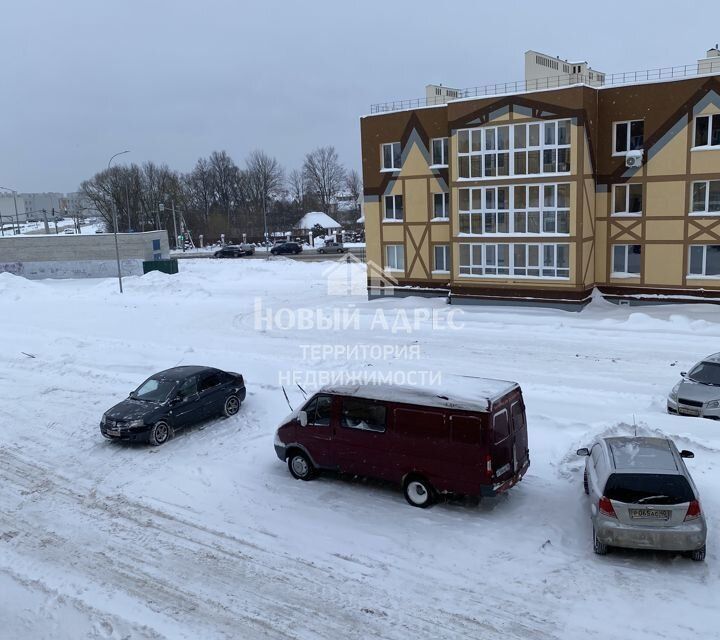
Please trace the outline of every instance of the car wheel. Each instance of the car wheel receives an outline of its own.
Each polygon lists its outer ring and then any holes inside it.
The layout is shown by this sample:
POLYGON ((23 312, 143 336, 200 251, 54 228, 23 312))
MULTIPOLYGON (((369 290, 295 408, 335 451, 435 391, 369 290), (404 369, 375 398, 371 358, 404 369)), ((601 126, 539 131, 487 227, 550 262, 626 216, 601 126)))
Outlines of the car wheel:
POLYGON ((426 508, 432 505, 435 500, 435 493, 431 484, 426 480, 419 476, 409 476, 405 481, 403 485, 403 492, 408 503, 412 506, 420 508, 426 508))
POLYGON ((337 253, 343 253, 343 250, 341 249, 337 249, 337 253))
POLYGON ((154 446, 160 446, 169 440, 172 432, 170 426, 165 421, 158 421, 151 429, 149 435, 149 443, 154 446))
POLYGON ((300 252, 300 250, 297 250, 293 252, 295 253, 293 254, 298 255, 300 252))
POLYGON ((600 555, 606 555, 609 549, 608 545, 599 541, 596 535, 594 528, 593 529, 593 549, 595 554, 600 555))
POLYGON ((584 489, 584 493, 589 496, 589 488, 587 470, 584 473, 583 481, 584 489))
POLYGON ((241 403, 239 399, 236 395, 230 395, 226 400, 223 409, 223 414, 227 417, 231 417, 237 414, 240 408, 241 403))
POLYGON ((706 556, 706 545, 703 545, 700 549, 694 550, 689 554, 692 560, 698 562, 704 561, 706 556))
POLYGON ((288 467, 291 474, 294 478, 306 481, 313 479, 316 475, 316 471, 314 466, 306 454, 299 450, 294 450, 288 458, 288 467))

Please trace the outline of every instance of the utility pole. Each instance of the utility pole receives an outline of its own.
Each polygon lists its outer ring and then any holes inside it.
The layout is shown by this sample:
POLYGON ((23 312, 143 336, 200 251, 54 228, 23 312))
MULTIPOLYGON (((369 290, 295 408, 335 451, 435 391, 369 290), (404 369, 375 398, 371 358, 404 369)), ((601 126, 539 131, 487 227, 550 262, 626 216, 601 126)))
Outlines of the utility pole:
POLYGON ((15 213, 16 223, 17 229, 17 233, 20 234, 20 227, 18 214, 17 201, 17 192, 13 190, 14 203, 15 213))
POLYGON ((128 232, 132 232, 131 225, 131 217, 130 210, 129 197, 129 193, 127 184, 127 182, 125 186, 126 194, 126 204, 127 210, 128 228, 128 232))
POLYGON ((53 206, 52 211, 52 216, 55 228, 55 232, 57 236, 58 233, 57 216, 55 213, 55 210, 53 206))
MULTIPOLYGON (((121 269, 119 251, 118 234, 117 211, 114 200, 111 193, 111 202, 113 215, 115 248, 117 267, 117 271, 120 293, 123 293, 121 269)), ((111 163, 114 158, 118 156, 129 152, 127 149, 126 151, 120 152, 113 155, 108 162, 107 169, 109 173, 111 163)))
POLYGON ((50 232, 48 220, 47 215, 47 211, 46 209, 42 209, 42 211, 44 219, 44 228, 45 234, 49 234, 50 232))
POLYGON ((177 224, 174 203, 174 199, 173 201, 171 201, 173 219, 174 229, 175 240, 174 242, 175 248, 177 251, 178 245, 177 247, 178 237, 177 224))

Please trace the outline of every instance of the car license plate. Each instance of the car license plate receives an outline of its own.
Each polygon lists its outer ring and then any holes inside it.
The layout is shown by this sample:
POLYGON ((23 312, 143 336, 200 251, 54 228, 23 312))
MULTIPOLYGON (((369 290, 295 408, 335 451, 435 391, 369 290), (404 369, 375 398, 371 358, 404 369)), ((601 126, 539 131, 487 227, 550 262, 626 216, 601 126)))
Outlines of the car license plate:
POLYGON ((630 509, 630 515, 633 519, 656 520, 670 520, 670 510, 648 509, 630 509))
POLYGON ((678 413, 682 415, 693 416, 699 416, 701 412, 697 409, 691 409, 682 407, 678 407, 678 413))

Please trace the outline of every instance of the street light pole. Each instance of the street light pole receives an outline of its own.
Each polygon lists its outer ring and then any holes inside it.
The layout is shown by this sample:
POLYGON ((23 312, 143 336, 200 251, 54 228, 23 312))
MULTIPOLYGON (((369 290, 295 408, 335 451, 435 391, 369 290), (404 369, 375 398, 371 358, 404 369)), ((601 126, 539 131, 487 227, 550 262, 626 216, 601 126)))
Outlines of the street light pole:
MULTIPOLYGON (((115 248, 116 256, 118 280, 120 293, 123 293, 121 268, 120 263, 118 236, 118 229, 117 212, 114 200, 111 193, 111 202, 113 215, 114 233, 115 248)), ((124 151, 119 152, 110 157, 107 167, 108 171, 109 171, 112 160, 116 157, 123 154, 129 153, 129 149, 124 151)))

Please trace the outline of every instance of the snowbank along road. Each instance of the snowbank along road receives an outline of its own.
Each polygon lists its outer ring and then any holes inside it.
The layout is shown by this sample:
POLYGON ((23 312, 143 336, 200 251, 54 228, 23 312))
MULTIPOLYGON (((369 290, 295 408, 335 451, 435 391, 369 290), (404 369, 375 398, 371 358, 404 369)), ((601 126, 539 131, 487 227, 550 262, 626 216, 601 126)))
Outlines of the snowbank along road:
MULTIPOLYGON (((709 305, 622 309, 597 301, 580 313, 530 309, 468 308, 461 315, 462 329, 444 330, 423 319, 410 333, 381 330, 371 324, 379 308, 391 315, 425 308, 446 313, 443 301, 328 296, 323 263, 188 260, 177 277, 155 273, 125 280, 126 294, 118 295, 115 281, 28 281, 0 273, 0 638, 297 638, 474 638, 627 638, 642 639, 719 638, 720 424, 665 414, 665 395, 693 361, 720 348, 720 311, 709 305), (522 483, 500 498, 482 501, 456 500, 425 511, 409 508, 398 489, 356 479, 326 477, 307 483, 295 481, 273 453, 273 432, 287 410, 278 374, 292 370, 337 372, 375 368, 394 372, 420 369, 514 380, 522 385, 527 406, 532 467, 522 483), (706 563, 694 563, 677 555, 618 551, 606 557, 593 556, 588 506, 582 491, 582 463, 573 453, 597 434, 631 434, 636 427, 640 433, 665 433, 697 456, 687 462, 700 491, 710 530, 706 563), (203 364, 244 373, 249 394, 238 416, 210 422, 181 434, 159 449, 103 441, 97 424, 103 412, 153 372, 180 364, 203 364), (257 327, 254 320, 256 297, 271 308, 353 309, 360 322, 343 330, 257 327), (419 346, 419 359, 364 360, 329 357, 303 361, 302 344, 419 346)), ((296 387, 287 389, 294 407, 303 399, 296 387)))

